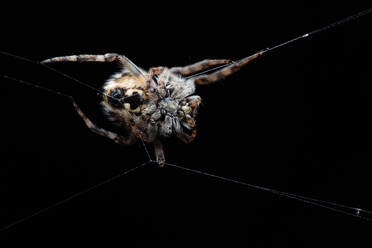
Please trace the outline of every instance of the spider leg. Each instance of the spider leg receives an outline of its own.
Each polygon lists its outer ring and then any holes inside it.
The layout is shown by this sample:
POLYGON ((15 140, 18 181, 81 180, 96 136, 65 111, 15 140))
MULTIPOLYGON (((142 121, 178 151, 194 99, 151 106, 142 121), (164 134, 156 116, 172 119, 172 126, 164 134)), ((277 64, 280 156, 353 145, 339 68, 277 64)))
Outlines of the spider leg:
POLYGON ((155 76, 160 74, 164 71, 165 67, 151 67, 149 70, 149 75, 155 76))
POLYGON ((201 85, 213 83, 240 70, 243 66, 262 55, 265 51, 266 50, 262 50, 252 55, 230 65, 222 69, 208 75, 202 75, 194 77, 193 79, 196 84, 201 85))
POLYGON ((193 129, 191 135, 185 134, 187 133, 181 132, 177 133, 177 137, 183 141, 183 142, 187 144, 193 141, 195 138, 197 134, 197 133, 196 129, 193 129))
POLYGON ((142 131, 136 127, 135 123, 132 119, 130 122, 132 133, 137 137, 141 139, 146 142, 149 142, 149 139, 148 139, 146 134, 142 131))
POLYGON ((147 78, 147 82, 148 88, 152 82, 153 86, 153 88, 156 88, 156 84, 153 80, 153 77, 158 75, 162 73, 164 71, 165 67, 151 67, 148 72, 147 78))
POLYGON ((55 57, 51 58, 41 61, 42 64, 52 63, 67 62, 116 62, 123 66, 123 67, 127 69, 134 75, 139 76, 144 74, 144 72, 139 68, 131 61, 126 57, 126 56, 114 53, 106 53, 108 54, 100 55, 75 55, 67 56, 55 57))
POLYGON ((170 68, 170 71, 174 73, 180 74, 184 76, 204 70, 212 66, 218 65, 227 64, 231 62, 230 60, 223 59, 219 59, 209 60, 207 59, 187 66, 181 67, 174 67, 170 68))
POLYGON ((160 139, 156 139, 154 142, 155 153, 156 155, 156 160, 161 168, 162 167, 163 167, 165 163, 165 159, 164 152, 161 140, 160 139))
POLYGON ((175 118, 172 119, 173 124, 173 128, 174 132, 178 138, 187 144, 191 142, 195 139, 197 132, 195 128, 195 123, 190 115, 186 115, 186 119, 189 123, 188 122, 188 127, 187 129, 191 130, 191 135, 185 133, 181 126, 181 124, 179 120, 175 118))
POLYGON ((127 139, 120 135, 115 133, 96 126, 97 125, 93 124, 91 120, 87 117, 85 115, 74 100, 72 98, 72 103, 75 109, 79 115, 83 120, 88 128, 93 132, 100 135, 110 139, 119 144, 124 144, 128 145, 133 143, 135 139, 133 135, 129 136, 129 138, 127 139))

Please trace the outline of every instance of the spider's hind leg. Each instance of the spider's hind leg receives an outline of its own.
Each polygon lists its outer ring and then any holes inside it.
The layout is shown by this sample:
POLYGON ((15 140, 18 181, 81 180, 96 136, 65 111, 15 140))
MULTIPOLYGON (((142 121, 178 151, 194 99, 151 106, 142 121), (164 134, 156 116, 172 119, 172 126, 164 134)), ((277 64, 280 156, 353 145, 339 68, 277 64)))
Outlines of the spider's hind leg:
POLYGON ((97 126, 87 117, 85 115, 74 100, 72 99, 71 98, 73 106, 79 115, 83 120, 88 128, 93 132, 100 135, 110 139, 119 144, 124 144, 128 145, 134 143, 135 139, 133 135, 130 135, 128 139, 123 136, 110 131, 104 129, 97 126))
POLYGON ((123 67, 127 69, 134 75, 138 76, 144 73, 143 72, 140 68, 139 68, 131 61, 126 57, 126 56, 114 53, 106 53, 108 54, 100 55, 88 55, 90 54, 79 55, 63 56, 50 58, 45 60, 41 61, 42 64, 46 64, 64 62, 116 62, 123 66, 123 67))

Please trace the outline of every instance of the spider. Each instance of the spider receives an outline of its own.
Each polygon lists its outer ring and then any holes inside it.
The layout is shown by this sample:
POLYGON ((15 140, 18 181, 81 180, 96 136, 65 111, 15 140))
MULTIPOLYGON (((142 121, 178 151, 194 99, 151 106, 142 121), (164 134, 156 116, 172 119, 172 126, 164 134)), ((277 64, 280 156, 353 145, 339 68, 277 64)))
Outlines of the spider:
MULTIPOLYGON (((325 208, 357 217, 363 217, 372 212, 361 209, 284 192, 250 184, 173 164, 166 163, 161 141, 173 135, 186 143, 192 142, 196 136, 196 118, 199 106, 202 100, 200 96, 194 95, 197 86, 211 84, 238 71, 243 66, 267 52, 289 44, 300 39, 305 38, 371 12, 372 8, 306 34, 258 52, 237 62, 225 59, 204 60, 200 62, 183 67, 154 67, 146 71, 138 67, 125 56, 111 53, 103 55, 76 55, 50 58, 41 62, 47 64, 61 62, 117 62, 121 67, 121 71, 111 76, 103 86, 103 95, 102 104, 104 112, 110 120, 122 127, 126 132, 119 134, 99 127, 86 116, 75 101, 71 98, 74 108, 90 130, 98 134, 110 139, 119 144, 132 145, 139 139, 148 143, 154 143, 156 160, 160 167, 167 165, 171 167, 229 182, 239 184, 246 187, 268 192, 281 196, 301 201, 308 204, 325 208), (209 74, 205 74, 212 67, 219 70, 209 74)), ((37 212, 0 229, 0 232, 37 215, 113 180, 153 161, 151 160, 141 165, 128 170, 121 174, 69 197, 37 212)), ((43 88, 59 95, 70 96, 56 91, 33 85, 38 88, 43 88)), ((19 82, 34 85, 20 80, 14 80, 19 82)), ((13 80, 10 76, 5 78, 13 80)))
POLYGON ((213 83, 237 71, 246 64, 262 55, 266 51, 262 50, 253 55, 236 62, 226 59, 208 59, 183 67, 152 67, 146 72, 137 66, 125 56, 113 53, 108 53, 104 55, 76 55, 57 57, 44 60, 43 64, 69 61, 70 62, 118 62, 121 67, 121 72, 115 74, 108 79, 103 87, 104 92, 102 104, 104 112, 110 120, 122 127, 128 132, 123 135, 101 128, 94 124, 82 111, 74 100, 72 100, 73 106, 88 128, 93 132, 108 138, 119 144, 131 145, 139 138, 148 143, 154 143, 156 161, 162 168, 166 162, 161 140, 174 135, 184 142, 189 144, 196 136, 196 117, 201 100, 201 96, 195 95, 196 85, 204 85, 213 83), (196 75, 192 77, 186 77, 218 65, 225 65, 222 69, 210 74, 196 75))

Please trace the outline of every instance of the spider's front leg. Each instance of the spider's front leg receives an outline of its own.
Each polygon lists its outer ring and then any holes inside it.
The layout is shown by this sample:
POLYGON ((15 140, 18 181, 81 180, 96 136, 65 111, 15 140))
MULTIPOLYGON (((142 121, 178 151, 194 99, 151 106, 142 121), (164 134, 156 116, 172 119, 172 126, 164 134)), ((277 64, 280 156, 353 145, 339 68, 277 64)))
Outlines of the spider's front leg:
POLYGON ((110 131, 104 129, 97 126, 87 117, 85 115, 74 100, 72 99, 71 98, 73 106, 79 115, 83 120, 88 128, 93 132, 100 135, 110 139, 119 144, 123 144, 128 145, 134 143, 134 139, 135 140, 133 135, 130 135, 127 139, 120 135, 110 131))
POLYGON ((262 50, 250 56, 233 63, 218 71, 207 75, 203 75, 197 76, 193 78, 195 84, 201 85, 213 83, 218 81, 223 78, 228 76, 236 72, 242 68, 242 67, 260 56, 266 52, 266 50, 262 50))
POLYGON ((216 59, 210 60, 212 59, 208 59, 201 61, 187 66, 181 67, 173 67, 169 70, 173 73, 180 74, 184 76, 201 71, 213 66, 226 64, 231 63, 231 60, 223 59, 216 59))

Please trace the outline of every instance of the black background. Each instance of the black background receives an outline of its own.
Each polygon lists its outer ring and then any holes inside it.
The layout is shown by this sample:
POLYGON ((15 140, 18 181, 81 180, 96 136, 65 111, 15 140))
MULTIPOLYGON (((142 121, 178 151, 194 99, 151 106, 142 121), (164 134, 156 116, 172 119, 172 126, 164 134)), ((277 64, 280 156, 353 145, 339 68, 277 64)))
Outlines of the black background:
MULTIPOLYGON (((325 32, 274 51, 247 66, 238 73, 214 85, 199 87, 197 92, 204 100, 197 120, 198 136, 189 146, 172 139, 164 144, 167 162, 283 191, 372 210, 370 177, 372 128, 371 14, 325 32)), ((230 247, 309 247, 350 243, 354 248, 370 241, 371 223, 359 219, 245 187, 172 168, 149 165, 1 232, 1 240, 14 242, 25 241, 29 244, 83 243, 117 243, 125 247, 132 247, 132 243, 145 246, 224 243, 230 247)), ((308 4, 285 6, 239 4, 232 2, 203 4, 188 2, 173 2, 168 5, 140 3, 133 4, 90 3, 80 6, 63 3, 53 6, 20 5, 2 9, 11 15, 2 16, 1 50, 38 61, 55 56, 78 54, 101 54, 112 52, 124 54, 140 67, 185 65, 207 58, 239 59, 266 47, 272 46, 363 10, 366 6, 326 6, 312 2, 308 4)), ((1 78, 2 106, 2 155, 0 170, 0 225, 5 226, 144 162, 149 159, 140 143, 130 147, 121 147, 89 131, 73 109, 68 99, 1 78)), ((100 97, 93 91, 40 66, 1 55, 1 74, 33 82, 74 96, 86 114, 101 126, 110 128, 99 107, 100 97)), ((100 90, 105 79, 119 68, 111 64, 65 64, 52 66, 100 90)), ((149 144, 149 151, 153 156, 153 147, 149 144)))

